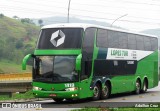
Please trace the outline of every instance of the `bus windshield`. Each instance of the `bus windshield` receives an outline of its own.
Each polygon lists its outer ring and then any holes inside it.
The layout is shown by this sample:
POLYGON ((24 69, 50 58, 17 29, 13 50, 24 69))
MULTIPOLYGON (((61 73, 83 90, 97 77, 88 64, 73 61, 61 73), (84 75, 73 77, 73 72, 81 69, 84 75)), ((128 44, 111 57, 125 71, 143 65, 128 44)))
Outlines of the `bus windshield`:
POLYGON ((77 49, 81 48, 82 37, 83 33, 83 29, 81 28, 50 28, 46 29, 42 29, 41 31, 39 40, 37 45, 37 49, 77 49))
POLYGON ((35 64, 34 66, 35 68, 38 67, 38 71, 35 71, 38 73, 34 74, 35 76, 34 81, 41 82, 53 82, 51 83, 60 82, 69 82, 78 81, 78 74, 75 70, 75 64, 76 56, 39 56, 38 59, 38 61, 35 61, 34 64, 35 64), (36 63, 35 62, 38 62, 38 64, 36 63), (37 65, 39 66, 36 66, 37 65))

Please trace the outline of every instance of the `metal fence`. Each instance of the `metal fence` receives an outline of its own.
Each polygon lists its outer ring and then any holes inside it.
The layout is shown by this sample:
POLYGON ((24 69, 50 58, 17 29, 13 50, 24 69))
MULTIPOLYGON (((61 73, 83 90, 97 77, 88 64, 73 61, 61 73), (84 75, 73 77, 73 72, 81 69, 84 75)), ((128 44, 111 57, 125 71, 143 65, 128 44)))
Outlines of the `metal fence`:
POLYGON ((28 80, 31 81, 32 79, 32 74, 30 73, 21 73, 23 74, 17 73, 12 73, 14 74, 11 73, 9 74, 0 74, 0 82, 13 81, 21 81, 26 80, 24 81, 28 80))

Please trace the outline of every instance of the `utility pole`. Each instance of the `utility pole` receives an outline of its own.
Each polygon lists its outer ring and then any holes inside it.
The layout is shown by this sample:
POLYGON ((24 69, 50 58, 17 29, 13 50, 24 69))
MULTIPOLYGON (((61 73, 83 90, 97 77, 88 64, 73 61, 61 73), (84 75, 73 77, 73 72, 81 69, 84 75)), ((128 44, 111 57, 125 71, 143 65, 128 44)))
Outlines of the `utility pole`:
POLYGON ((125 14, 121 16, 116 19, 111 23, 110 27, 112 27, 115 22, 119 19, 128 15, 129 14, 125 14))
POLYGON ((70 8, 70 4, 71 0, 69 0, 68 7, 68 12, 67 21, 69 24, 69 16, 70 8))

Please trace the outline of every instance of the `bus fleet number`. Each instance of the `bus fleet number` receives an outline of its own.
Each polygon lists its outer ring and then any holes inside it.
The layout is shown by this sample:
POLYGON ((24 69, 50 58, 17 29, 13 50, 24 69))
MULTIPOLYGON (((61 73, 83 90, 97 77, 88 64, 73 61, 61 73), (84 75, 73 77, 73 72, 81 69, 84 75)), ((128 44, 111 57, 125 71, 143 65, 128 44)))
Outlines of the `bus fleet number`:
POLYGON ((74 83, 68 83, 64 85, 66 86, 64 87, 74 87, 74 83))

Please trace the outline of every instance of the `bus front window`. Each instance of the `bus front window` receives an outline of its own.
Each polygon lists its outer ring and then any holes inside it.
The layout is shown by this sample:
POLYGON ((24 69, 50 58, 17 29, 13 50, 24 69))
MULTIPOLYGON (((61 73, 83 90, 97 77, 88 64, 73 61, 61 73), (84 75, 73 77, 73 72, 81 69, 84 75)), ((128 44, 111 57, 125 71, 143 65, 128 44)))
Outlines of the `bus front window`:
POLYGON ((81 28, 51 28, 47 29, 42 29, 41 31, 39 40, 37 45, 37 49, 64 49, 62 50, 67 49, 80 49, 81 47, 82 38, 84 30, 81 28))
POLYGON ((74 56, 39 56, 39 62, 37 67, 39 67, 38 70, 40 71, 36 71, 35 76, 34 81, 41 82, 69 82, 78 81, 78 74, 75 70, 75 63, 76 57, 74 56))

